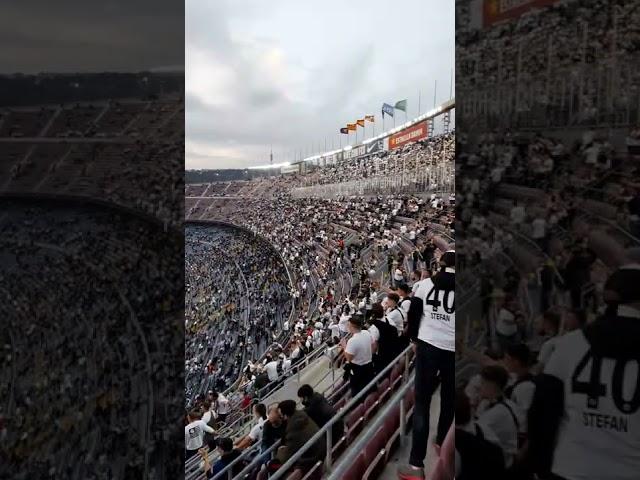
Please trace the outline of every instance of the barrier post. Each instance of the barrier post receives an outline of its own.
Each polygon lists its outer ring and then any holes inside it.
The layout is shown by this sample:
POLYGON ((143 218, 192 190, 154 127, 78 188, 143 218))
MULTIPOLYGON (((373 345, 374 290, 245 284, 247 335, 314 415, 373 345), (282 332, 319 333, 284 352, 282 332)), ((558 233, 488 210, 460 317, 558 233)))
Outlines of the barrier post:
POLYGON ((405 443, 406 424, 406 420, 405 405, 404 398, 402 398, 400 402, 400 417, 399 421, 400 429, 400 434, 399 439, 401 447, 404 447, 405 443))
POLYGON ((332 464, 332 429, 328 429, 326 433, 326 446, 325 463, 325 467, 328 472, 331 468, 332 464))

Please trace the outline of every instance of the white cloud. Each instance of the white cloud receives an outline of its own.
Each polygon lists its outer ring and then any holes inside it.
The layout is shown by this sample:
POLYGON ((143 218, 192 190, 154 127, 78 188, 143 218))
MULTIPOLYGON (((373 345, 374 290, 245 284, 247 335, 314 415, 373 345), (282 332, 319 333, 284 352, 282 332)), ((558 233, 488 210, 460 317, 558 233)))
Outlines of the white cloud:
POLYGON ((284 0, 269 2, 258 0, 187 0, 186 5, 186 87, 187 93, 186 124, 186 168, 227 168, 251 166, 267 161, 270 148, 274 149, 274 162, 292 160, 301 149, 306 153, 318 150, 318 144, 338 145, 340 126, 365 114, 377 114, 379 134, 381 128, 379 113, 381 103, 409 98, 409 116, 417 114, 418 89, 422 89, 422 113, 432 106, 433 80, 438 79, 439 102, 447 99, 450 73, 454 63, 454 3, 431 0, 397 0, 392 4, 384 0, 373 0, 349 5, 339 0, 310 1, 284 0))

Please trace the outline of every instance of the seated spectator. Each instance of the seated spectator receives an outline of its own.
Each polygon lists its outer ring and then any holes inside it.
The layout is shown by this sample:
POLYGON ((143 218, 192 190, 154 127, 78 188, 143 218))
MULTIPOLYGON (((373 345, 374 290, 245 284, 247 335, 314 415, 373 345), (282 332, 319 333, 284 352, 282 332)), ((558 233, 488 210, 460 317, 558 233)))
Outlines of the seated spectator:
POLYGON ((264 424, 267 420, 265 404, 259 403, 254 405, 253 410, 254 417, 256 421, 255 425, 251 429, 249 433, 236 442, 235 447, 240 450, 243 450, 257 443, 261 443, 264 424))
POLYGON ((261 452, 264 452, 277 442, 283 438, 286 428, 287 423, 283 419, 278 408, 278 404, 275 404, 270 407, 267 420, 263 425, 263 428, 261 444, 261 452))
MULTIPOLYGON (((322 394, 315 392, 310 385, 306 384, 300 387, 297 394, 305 408, 305 411, 314 422, 321 428, 334 417, 338 413, 335 409, 322 394)), ((344 434, 344 425, 341 418, 332 425, 332 439, 334 443, 344 434)))
MULTIPOLYGON (((219 459, 211 465, 208 452, 202 448, 199 452, 203 460, 204 464, 203 468, 207 479, 211 479, 216 475, 221 472, 241 455, 240 450, 233 448, 233 442, 231 438, 227 437, 222 437, 210 445, 210 450, 217 446, 218 451, 220 455, 219 459)), ((239 474, 243 467, 242 462, 237 462, 232 469, 232 475, 239 474)))
MULTIPOLYGON (((283 440, 283 444, 278 450, 276 457, 279 464, 284 464, 295 453, 299 450, 317 433, 319 429, 315 422, 311 419, 307 413, 301 410, 296 410, 296 402, 293 400, 286 400, 279 403, 278 407, 282 416, 287 423, 283 440)), ((325 454, 326 442, 320 439, 311 446, 297 461, 294 468, 305 471, 312 467, 315 463, 324 459, 325 454)))

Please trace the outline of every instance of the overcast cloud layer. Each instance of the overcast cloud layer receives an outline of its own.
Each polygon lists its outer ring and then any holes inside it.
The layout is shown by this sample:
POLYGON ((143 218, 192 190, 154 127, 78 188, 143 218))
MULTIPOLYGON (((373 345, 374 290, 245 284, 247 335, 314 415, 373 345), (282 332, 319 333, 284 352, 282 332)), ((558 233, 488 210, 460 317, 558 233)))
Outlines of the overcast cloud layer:
POLYGON ((97 1, 75 0, 13 0, 0 3, 0 38, 2 45, 0 52, 0 73, 13 73, 123 71, 134 72, 159 68, 184 68, 184 7, 182 2, 174 0, 109 0, 97 1))
POLYGON ((292 0, 186 0, 185 64, 186 88, 186 168, 238 168, 268 163, 271 145, 274 152, 274 163, 293 160, 324 148, 325 138, 329 148, 338 146, 340 126, 369 114, 376 114, 376 131, 380 134, 382 123, 380 108, 383 101, 390 103, 408 98, 408 118, 418 114, 418 89, 422 94, 422 114, 433 106, 434 83, 437 79, 437 103, 448 99, 451 73, 454 63, 454 2, 431 0, 306 1, 292 0))

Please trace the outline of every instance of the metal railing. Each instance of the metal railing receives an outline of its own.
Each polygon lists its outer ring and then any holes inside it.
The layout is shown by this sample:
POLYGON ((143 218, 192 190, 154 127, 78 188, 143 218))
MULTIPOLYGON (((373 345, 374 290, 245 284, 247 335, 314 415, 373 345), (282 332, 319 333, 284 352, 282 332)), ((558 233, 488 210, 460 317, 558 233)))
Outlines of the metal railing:
POLYGON ((360 434, 356 440, 342 456, 337 464, 326 480, 341 480, 349 467, 352 465, 357 456, 362 454, 367 444, 378 429, 382 427, 387 419, 398 405, 400 409, 399 414, 400 420, 399 425, 401 446, 404 442, 404 438, 408 422, 408 408, 404 401, 407 393, 415 384, 415 374, 409 380, 398 389, 372 421, 367 426, 365 430, 360 434))
POLYGON ((333 445, 332 432, 333 425, 351 412, 352 408, 361 402, 370 392, 372 388, 381 380, 386 377, 397 364, 401 361, 405 362, 404 376, 405 382, 409 382, 409 356, 413 347, 409 346, 399 354, 396 358, 372 379, 367 386, 355 396, 348 401, 346 405, 307 441, 304 446, 292 455, 278 470, 275 474, 270 477, 270 480, 276 480, 283 477, 289 473, 288 470, 295 465, 299 458, 317 442, 325 437, 327 448, 324 462, 326 470, 330 470, 332 465, 332 449, 333 445))

